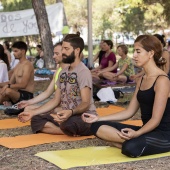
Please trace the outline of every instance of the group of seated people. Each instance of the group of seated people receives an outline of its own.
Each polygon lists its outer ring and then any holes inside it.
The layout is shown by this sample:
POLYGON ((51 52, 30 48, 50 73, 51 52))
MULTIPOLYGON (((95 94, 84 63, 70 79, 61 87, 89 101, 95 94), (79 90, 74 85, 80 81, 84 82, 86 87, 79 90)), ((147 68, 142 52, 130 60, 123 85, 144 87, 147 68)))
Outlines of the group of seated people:
MULTIPOLYGON (((33 66, 26 58, 27 45, 23 42, 15 42, 12 46, 15 58, 19 59, 19 63, 16 67, 11 78, 8 82, 0 83, 0 105, 7 101, 17 105, 21 113, 18 113, 18 120, 24 123, 31 120, 31 126, 33 133, 37 133, 41 132, 58 135, 63 134, 71 136, 84 136, 95 135, 101 139, 111 142, 116 147, 121 148, 123 154, 132 157, 137 157, 141 156, 161 153, 170 151, 170 101, 169 99, 170 87, 168 75, 160 67, 160 62, 162 55, 163 47, 160 42, 155 36, 149 35, 141 35, 136 38, 134 45, 134 50, 133 59, 136 66, 143 68, 143 74, 137 82, 135 91, 129 105, 125 110, 106 116, 99 117, 96 111, 92 95, 92 73, 81 61, 81 54, 84 48, 84 41, 78 34, 67 34, 61 43, 54 45, 54 56, 55 62, 59 64, 52 81, 46 91, 33 99, 34 83, 34 70, 33 66), (120 123, 134 116, 138 109, 141 109, 141 117, 143 124, 142 126, 136 126, 120 123), (46 103, 42 105, 34 105, 49 97, 55 91, 54 97, 46 103)), ((121 57, 116 64, 115 55, 111 52, 112 44, 108 41, 104 41, 104 48, 106 51, 104 55, 104 61, 108 57, 114 60, 109 62, 111 76, 106 67, 100 67, 100 71, 107 70, 98 74, 94 71, 95 75, 106 77, 109 76, 111 80, 119 79, 126 83, 131 75, 125 72, 132 72, 131 65, 127 53, 127 48, 123 45, 118 46, 117 50, 121 57), (112 71, 120 67, 120 71, 112 71)), ((162 62, 163 67, 167 62, 162 62)), ((102 57, 100 65, 103 65, 102 58, 102 57)))
MULTIPOLYGON (((140 76, 144 75, 144 70, 141 70, 141 68, 136 69, 139 71, 135 72, 135 63, 131 60, 133 59, 128 56, 128 48, 125 44, 121 44, 117 46, 117 50, 116 51, 118 55, 121 58, 117 61, 116 62, 116 57, 113 51, 112 50, 113 44, 111 40, 102 40, 100 43, 100 49, 101 49, 94 58, 94 63, 98 58, 99 62, 99 66, 91 70, 92 75, 94 82, 98 82, 94 80, 108 80, 112 82, 116 82, 124 84, 127 83, 134 82, 136 83, 140 76)), ((166 44, 164 40, 163 36, 162 36, 158 34, 154 34, 154 35, 161 43, 163 49, 162 56, 159 60, 158 64, 160 68, 162 68, 165 72, 167 74, 170 76, 170 55, 168 51, 165 47, 166 44)))
POLYGON ((120 58, 117 63, 116 60, 116 58, 113 52, 111 51, 110 50, 110 54, 113 54, 113 58, 108 57, 105 55, 102 56, 101 63, 99 66, 91 71, 92 73, 93 78, 96 78, 101 79, 101 78, 112 81, 120 82, 124 84, 125 83, 131 82, 134 80, 130 77, 135 74, 134 70, 134 66, 131 58, 127 56, 128 51, 128 47, 126 45, 122 44, 117 46, 117 52, 120 57, 120 58), (106 61, 105 64, 106 62, 105 67, 102 63, 102 61, 106 61))
MULTIPOLYGON (((134 81, 133 76, 134 75, 135 75, 134 65, 131 58, 128 55, 128 48, 125 44, 121 44, 117 46, 117 54, 118 54, 120 58, 117 62, 116 59, 116 57, 113 51, 111 50, 113 46, 113 44, 111 40, 103 40, 100 44, 101 51, 98 54, 99 59, 99 63, 100 63, 98 67, 91 70, 92 76, 94 81, 98 79, 99 80, 103 79, 104 80, 108 80, 110 81, 122 83, 122 84, 132 82, 134 81), (103 52, 104 52, 102 55, 100 54, 103 52)), ((96 58, 96 56, 94 60, 95 62, 96 58)))

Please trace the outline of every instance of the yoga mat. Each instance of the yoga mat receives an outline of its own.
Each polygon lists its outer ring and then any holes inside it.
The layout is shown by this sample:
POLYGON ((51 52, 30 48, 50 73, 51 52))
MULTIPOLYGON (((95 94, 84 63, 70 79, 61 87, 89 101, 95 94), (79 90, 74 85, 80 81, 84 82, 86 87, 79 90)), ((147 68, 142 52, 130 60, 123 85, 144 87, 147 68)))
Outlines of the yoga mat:
POLYGON ((121 154, 121 150, 117 148, 111 147, 104 146, 100 147, 89 147, 77 149, 64 150, 58 151, 49 151, 41 152, 34 155, 37 156, 46 160, 54 164, 59 167, 59 168, 64 169, 79 167, 95 165, 108 164, 118 163, 135 161, 151 159, 163 157, 168 156, 170 156, 170 152, 165 153, 161 154, 157 154, 148 156, 144 156, 137 158, 131 158, 121 154))
POLYGON ((118 112, 124 110, 125 110, 125 108, 113 105, 109 105, 109 107, 105 108, 98 108, 96 109, 97 113, 101 116, 103 116, 118 112))
MULTIPOLYGON (((98 108, 96 109, 98 114, 101 116, 103 116, 118 112, 124 110, 125 110, 125 108, 117 106, 112 105, 108 105, 110 106, 106 108, 98 108)), ((121 123, 133 125, 140 126, 144 125, 143 124, 141 120, 128 120, 121 122, 121 123)))
MULTIPOLYGON (((13 118, 15 119, 8 119, 0 120, 0 129, 7 129, 21 127, 25 126, 30 125, 30 122, 23 123, 19 122, 17 118, 13 118)), ((97 108, 97 113, 102 116, 117 112, 123 110, 124 110, 124 108, 116 106, 112 106, 114 105, 110 106, 107 108, 97 108)))
POLYGON ((18 119, 14 118, 16 119, 6 119, 0 120, 0 129, 5 129, 16 128, 30 125, 30 122, 23 123, 18 121, 18 119))
MULTIPOLYGON (((23 148, 32 146, 42 144, 55 142, 68 141, 73 141, 82 140, 90 138, 96 138, 93 136, 88 136, 76 137, 72 137, 64 135, 53 135, 40 133, 38 134, 25 135, 13 137, 4 137, 0 138, 0 145, 4 146, 8 148, 23 148)), ((130 124, 134 124, 138 125, 142 123, 141 122, 140 120, 131 120, 130 121, 126 121, 124 122, 130 124)))
POLYGON ((24 135, 13 137, 4 137, 0 138, 0 145, 4 146, 8 148, 24 148, 32 146, 37 145, 48 143, 56 142, 69 141, 75 141, 82 140, 90 138, 94 138, 94 136, 86 136, 76 137, 72 137, 65 135, 53 135, 41 133, 38 134, 24 135))

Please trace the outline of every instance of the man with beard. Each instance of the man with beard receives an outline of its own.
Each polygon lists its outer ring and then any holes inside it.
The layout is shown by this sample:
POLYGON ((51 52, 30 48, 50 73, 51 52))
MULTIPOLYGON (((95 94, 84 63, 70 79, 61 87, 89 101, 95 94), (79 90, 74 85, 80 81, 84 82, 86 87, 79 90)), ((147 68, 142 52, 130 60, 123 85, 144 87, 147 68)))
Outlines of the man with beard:
POLYGON ((76 34, 69 34, 63 39, 62 49, 63 63, 71 64, 61 71, 57 83, 57 89, 54 98, 44 105, 32 111, 26 111, 18 115, 18 117, 21 122, 25 122, 31 119, 31 125, 33 133, 44 132, 42 133, 59 134, 66 134, 72 136, 86 136, 91 135, 90 125, 82 121, 81 116, 84 113, 96 114, 96 108, 95 108, 92 96, 92 79, 91 74, 87 67, 81 62, 80 56, 84 48, 84 43, 83 39, 76 34), (56 113, 49 112, 60 105, 62 109, 56 113))

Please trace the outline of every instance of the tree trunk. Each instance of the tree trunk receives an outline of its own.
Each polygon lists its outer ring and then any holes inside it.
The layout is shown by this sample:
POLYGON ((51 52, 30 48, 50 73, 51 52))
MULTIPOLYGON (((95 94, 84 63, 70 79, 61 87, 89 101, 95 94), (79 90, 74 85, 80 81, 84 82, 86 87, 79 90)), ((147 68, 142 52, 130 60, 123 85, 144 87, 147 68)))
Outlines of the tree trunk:
MULTIPOLYGON (((63 26, 68 26, 68 24, 65 12, 64 5, 63 3, 63 15, 64 16, 63 19, 63 26)), ((63 0, 56 0, 56 4, 57 3, 59 2, 64 3, 61 1, 63 0)))
POLYGON ((44 53, 44 57, 45 63, 46 68, 54 68, 54 65, 52 57, 53 55, 53 48, 52 37, 50 28, 49 24, 46 10, 44 0, 32 0, 32 4, 35 14, 37 22, 37 23, 39 30, 41 41, 44 53))
POLYGON ((25 36, 28 47, 28 50, 30 54, 31 57, 32 55, 32 53, 30 48, 30 44, 29 37, 27 36, 25 36))

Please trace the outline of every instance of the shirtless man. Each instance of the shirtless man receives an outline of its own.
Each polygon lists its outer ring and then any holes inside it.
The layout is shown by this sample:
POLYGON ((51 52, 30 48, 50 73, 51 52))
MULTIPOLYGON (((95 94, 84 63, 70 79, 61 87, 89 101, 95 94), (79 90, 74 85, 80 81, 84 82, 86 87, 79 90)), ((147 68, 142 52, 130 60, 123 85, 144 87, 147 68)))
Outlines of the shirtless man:
POLYGON ((15 104, 23 100, 27 100, 31 98, 33 98, 34 84, 34 70, 33 66, 30 61, 29 62, 26 58, 27 44, 21 41, 17 41, 19 42, 15 42, 12 47, 13 52, 16 59, 19 59, 19 63, 18 64, 15 68, 13 73, 9 81, 9 82, 0 83, 0 104, 8 105, 6 104, 8 103, 15 104))
MULTIPOLYGON (((39 103, 40 102, 41 102, 47 99, 54 93, 57 88, 56 82, 58 78, 58 76, 61 70, 67 67, 69 65, 62 62, 62 42, 60 42, 54 45, 54 52, 53 59, 54 59, 57 66, 56 71, 50 84, 46 90, 42 93, 34 98, 33 98, 29 100, 25 100, 21 101, 18 105, 19 108, 26 108, 24 109, 25 111, 32 110, 33 110, 41 106, 39 103)), ((57 112, 58 110, 60 108, 57 108, 57 112)))

